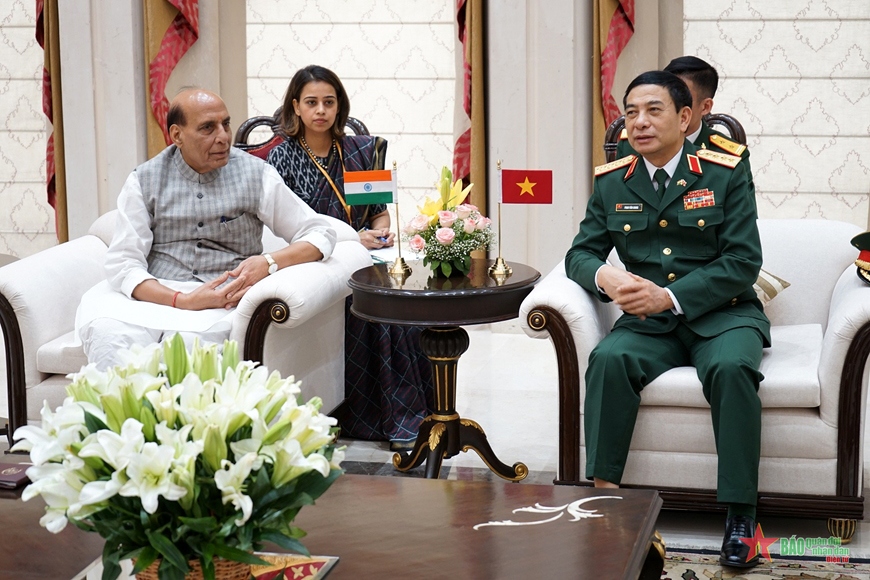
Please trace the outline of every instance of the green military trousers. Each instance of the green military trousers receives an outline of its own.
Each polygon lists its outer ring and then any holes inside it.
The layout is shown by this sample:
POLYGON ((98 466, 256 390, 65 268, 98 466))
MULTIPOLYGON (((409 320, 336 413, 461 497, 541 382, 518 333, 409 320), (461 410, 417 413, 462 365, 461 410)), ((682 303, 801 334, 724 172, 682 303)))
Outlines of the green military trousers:
POLYGON ((761 361, 763 344, 761 335, 755 328, 743 327, 732 329, 712 338, 700 337, 681 323, 674 330, 663 334, 643 334, 620 328, 615 329, 597 345, 590 355, 586 378, 585 414, 584 421, 587 455, 586 478, 596 477, 617 484, 621 481, 640 402, 640 391, 663 372, 678 366, 695 366, 703 388, 703 393, 711 407, 712 423, 718 455, 718 485, 717 498, 719 502, 756 505, 760 448, 761 404, 757 392, 762 375, 758 370, 761 361))

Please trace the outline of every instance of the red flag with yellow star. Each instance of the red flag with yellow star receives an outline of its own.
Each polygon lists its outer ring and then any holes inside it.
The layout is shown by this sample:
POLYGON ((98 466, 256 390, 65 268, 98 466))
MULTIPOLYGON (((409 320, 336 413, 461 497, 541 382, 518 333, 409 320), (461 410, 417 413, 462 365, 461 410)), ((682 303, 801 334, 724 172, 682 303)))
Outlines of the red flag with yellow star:
POLYGON ((500 203, 511 204, 553 204, 552 170, 525 170, 501 169, 501 196, 500 203))

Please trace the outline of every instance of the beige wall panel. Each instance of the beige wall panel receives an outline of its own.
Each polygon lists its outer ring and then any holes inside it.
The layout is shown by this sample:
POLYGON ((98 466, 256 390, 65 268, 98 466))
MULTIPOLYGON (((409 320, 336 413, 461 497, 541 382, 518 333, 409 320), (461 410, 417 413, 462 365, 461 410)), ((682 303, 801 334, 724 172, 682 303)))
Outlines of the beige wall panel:
POLYGON ((49 124, 42 111, 41 92, 41 83, 34 80, 26 80, 8 79, 4 81, 0 80, 0 130, 12 131, 35 132, 43 135, 23 134, 12 138, 21 139, 29 142, 41 136, 44 140, 44 132, 48 129, 49 124))
POLYGON ((769 80, 759 84, 750 79, 740 79, 744 84, 738 84, 738 78, 732 80, 716 94, 714 112, 733 112, 749 132, 747 125, 752 125, 752 134, 770 136, 780 135, 829 136, 834 137, 857 136, 867 136, 867 126, 859 122, 868 112, 868 98, 870 94, 870 84, 867 80, 855 79, 833 83, 829 79, 769 80), (798 87, 791 91, 792 86, 798 87))
POLYGON ((758 146, 752 149, 751 160, 756 186, 759 191, 795 191, 799 193, 807 192, 834 191, 832 183, 836 183, 841 191, 843 186, 836 178, 845 175, 846 180, 855 180, 850 192, 868 192, 869 181, 861 167, 870 167, 870 159, 867 154, 867 139, 855 137, 835 139, 827 137, 788 136, 764 137, 758 146))
POLYGON ((273 0, 248 0, 248 22, 315 22, 320 23, 355 22, 399 22, 406 23, 453 22, 453 2, 425 0, 385 0, 377 2, 367 2, 340 0, 318 0, 314 2, 277 2, 273 0))
POLYGON ((772 197, 771 201, 776 201, 775 205, 771 203, 763 203, 759 198, 758 212, 761 219, 828 219, 853 223, 855 214, 867 215, 870 205, 865 195, 860 199, 848 200, 848 203, 841 203, 830 194, 824 193, 812 194, 790 195, 784 194, 772 197))
POLYGON ((11 2, 7 2, 7 10, 0 12, 3 27, 19 26, 26 27, 33 26, 36 19, 35 3, 28 0, 14 0, 11 2))
POLYGON ((789 0, 703 0, 686 0, 684 4, 685 19, 730 20, 738 20, 759 18, 770 19, 785 19, 798 24, 804 21, 822 19, 870 19, 870 3, 860 0, 805 0, 801 1, 789 0))
POLYGON ((31 140, 29 135, 20 135, 14 132, 0 131, 0 182, 8 181, 21 182, 43 182, 45 175, 45 135, 36 140, 31 140))
POLYGON ((864 69, 870 59, 870 20, 843 22, 827 21, 816 23, 800 39, 790 22, 746 22, 734 21, 718 22, 700 21, 692 22, 685 32, 684 45, 687 54, 701 55, 705 51, 720 73, 727 77, 774 78, 841 77, 864 69))
POLYGON ((310 64, 319 64, 332 69, 342 77, 374 78, 452 78, 454 74, 452 49, 446 48, 452 44, 453 27, 449 24, 348 24, 318 25, 302 23, 264 25, 262 40, 252 42, 251 35, 257 27, 249 26, 248 68, 250 77, 290 78, 297 69, 310 64))
POLYGON ((0 184, 0 204, 4 209, 0 214, 0 232, 5 233, 22 232, 31 233, 44 231, 47 226, 52 234, 54 225, 53 210, 44 198, 44 186, 41 182, 28 182, 15 180, 15 182, 0 184))

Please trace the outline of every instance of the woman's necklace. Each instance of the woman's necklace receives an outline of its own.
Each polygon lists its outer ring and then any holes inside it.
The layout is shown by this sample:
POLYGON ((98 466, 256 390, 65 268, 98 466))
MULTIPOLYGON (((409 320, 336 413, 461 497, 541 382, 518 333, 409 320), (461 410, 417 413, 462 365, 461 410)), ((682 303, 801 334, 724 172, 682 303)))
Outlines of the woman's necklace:
MULTIPOLYGON (((329 154, 325 157, 319 157, 315 155, 313 151, 307 143, 304 136, 300 136, 299 139, 302 146, 307 151, 310 156, 317 164, 326 169, 328 165, 329 154)), ((331 148, 331 153, 334 153, 336 150, 336 142, 333 138, 331 148)))

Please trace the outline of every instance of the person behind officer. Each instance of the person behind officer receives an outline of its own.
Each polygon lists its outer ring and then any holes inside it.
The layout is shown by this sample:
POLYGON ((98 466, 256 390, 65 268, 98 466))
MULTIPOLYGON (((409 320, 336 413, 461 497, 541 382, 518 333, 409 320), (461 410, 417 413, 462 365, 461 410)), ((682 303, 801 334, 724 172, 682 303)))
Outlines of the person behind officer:
MULTIPOLYGON (((714 103, 714 98, 718 88, 719 77, 715 68, 705 61, 695 56, 686 55, 674 59, 663 69, 678 76, 686 83, 692 96, 692 115, 686 133, 686 138, 698 147, 738 156, 742 159, 741 165, 748 174, 749 180, 754 192, 754 187, 749 159, 750 153, 748 147, 713 129, 703 118, 711 113, 714 103)), ((622 132, 617 148, 617 159, 634 152, 627 138, 626 131, 622 132)))
POLYGON ((586 476, 600 487, 616 487, 621 481, 643 388, 661 373, 678 366, 695 366, 711 411, 718 456, 718 501, 727 505, 728 513, 720 560, 725 566, 750 567, 759 563, 757 554, 749 558, 749 546, 740 539, 754 536, 760 444, 761 406, 757 391, 762 376, 759 370, 763 347, 770 346, 769 323, 752 287, 763 264, 754 198, 740 158, 699 148, 683 137, 692 117, 692 96, 685 82, 667 71, 647 71, 633 80, 624 95, 628 140, 639 156, 632 155, 596 168, 593 191, 585 217, 564 262, 569 277, 604 302, 614 301, 623 312, 611 331, 590 354, 586 375, 585 430, 587 449, 586 476), (606 260, 614 246, 625 269, 610 266, 606 260))

